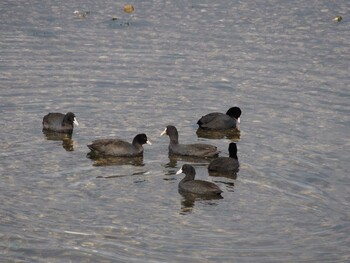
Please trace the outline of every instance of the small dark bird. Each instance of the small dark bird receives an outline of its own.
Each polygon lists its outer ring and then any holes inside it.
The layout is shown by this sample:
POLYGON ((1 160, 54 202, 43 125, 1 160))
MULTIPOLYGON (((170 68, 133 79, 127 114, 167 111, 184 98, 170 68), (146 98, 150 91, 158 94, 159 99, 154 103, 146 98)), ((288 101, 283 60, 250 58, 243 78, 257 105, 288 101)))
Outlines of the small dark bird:
POLYGON ((147 138, 146 134, 137 134, 131 143, 118 139, 102 139, 94 140, 91 144, 86 146, 92 151, 93 154, 98 155, 105 156, 128 157, 132 157, 143 156, 143 144, 152 144, 147 138))
POLYGON ((188 164, 184 164, 182 167, 176 174, 179 174, 184 173, 185 177, 179 182, 178 187, 180 193, 187 194, 185 193, 200 195, 220 195, 223 191, 215 184, 214 183, 202 180, 195 180, 195 176, 196 172, 193 166, 192 166, 188 164))
POLYGON ((228 148, 229 152, 229 157, 220 157, 215 159, 211 161, 208 167, 209 172, 222 173, 228 174, 237 173, 239 170, 239 163, 237 155, 237 147, 236 143, 230 143, 228 148))
POLYGON ((161 137, 163 135, 168 135, 170 139, 169 148, 169 153, 172 154, 185 156, 204 157, 217 157, 219 153, 216 146, 215 146, 208 144, 199 143, 191 144, 180 144, 178 138, 178 132, 175 126, 169 125, 168 125, 165 130, 161 133, 161 137))
POLYGON ((74 113, 70 112, 66 113, 68 114, 56 113, 48 113, 48 114, 44 116, 42 124, 43 124, 43 130, 46 131, 50 131, 64 133, 72 133, 73 131, 73 124, 79 125, 74 113))
POLYGON ((238 107, 231 107, 226 113, 226 114, 218 112, 213 112, 201 117, 197 122, 199 126, 199 128, 210 130, 220 130, 235 129, 239 129, 240 118, 241 114, 242 113, 240 108, 238 107))

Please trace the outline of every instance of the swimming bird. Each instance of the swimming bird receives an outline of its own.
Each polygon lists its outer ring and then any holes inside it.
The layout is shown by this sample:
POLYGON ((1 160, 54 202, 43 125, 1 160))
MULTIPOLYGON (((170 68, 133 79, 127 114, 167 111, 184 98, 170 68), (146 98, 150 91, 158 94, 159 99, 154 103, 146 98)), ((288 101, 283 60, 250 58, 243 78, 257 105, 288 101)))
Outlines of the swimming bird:
POLYGON ((91 144, 86 146, 92 151, 93 154, 98 155, 107 156, 130 157, 143 156, 143 144, 151 144, 146 135, 146 134, 142 133, 135 136, 131 144, 130 143, 120 139, 102 139, 94 140, 91 144))
POLYGON ((170 139, 169 148, 169 153, 172 154, 185 156, 204 157, 217 157, 219 153, 216 146, 215 146, 208 144, 199 143, 191 144, 180 144, 178 138, 178 132, 175 126, 169 125, 168 125, 165 130, 161 133, 161 136, 166 135, 168 135, 170 139))
POLYGON ((49 113, 43 117, 43 123, 42 121, 44 131, 50 131, 64 133, 72 133, 73 131, 74 124, 79 125, 74 113, 70 112, 66 113, 68 114, 56 113, 49 113))
POLYGON ((196 172, 193 166, 192 166, 188 164, 184 164, 182 167, 176 174, 179 174, 184 173, 185 177, 179 182, 178 187, 179 192, 185 194, 187 193, 199 195, 220 195, 223 191, 215 184, 211 182, 202 180, 195 180, 195 176, 196 172))
POLYGON ((235 129, 239 129, 240 118, 241 114, 242 113, 240 108, 238 107, 231 107, 226 113, 226 114, 218 112, 213 112, 201 117, 197 122, 199 126, 199 128, 211 130, 216 130, 235 129))
POLYGON ((237 173, 239 169, 239 163, 237 155, 237 147, 236 143, 230 143, 228 148, 229 152, 229 157, 220 157, 215 159, 211 161, 208 167, 209 172, 222 173, 232 174, 233 173, 237 173))

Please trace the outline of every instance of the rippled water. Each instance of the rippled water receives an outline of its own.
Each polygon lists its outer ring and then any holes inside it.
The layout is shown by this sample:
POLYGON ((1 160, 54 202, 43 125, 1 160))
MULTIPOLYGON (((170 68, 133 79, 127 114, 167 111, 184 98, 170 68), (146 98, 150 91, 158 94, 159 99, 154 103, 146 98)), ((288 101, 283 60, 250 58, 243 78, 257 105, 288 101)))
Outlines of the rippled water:
POLYGON ((349 182, 348 177, 349 164, 350 90, 349 1, 277 1, 134 1, 135 11, 132 15, 123 13, 123 3, 112 1, 0 1, 0 91, 1 127, 0 236, 0 262, 282 262, 348 262, 350 258, 349 182), (237 179, 207 176, 206 162, 195 163, 198 178, 215 182, 223 189, 223 200, 186 200, 177 192, 177 185, 183 175, 174 175, 185 160, 169 160, 167 153, 169 138, 158 136, 168 123, 176 125, 182 142, 204 142, 217 145, 226 157, 229 138, 211 139, 196 137, 197 119, 210 111, 223 111, 238 104, 243 110, 238 148, 241 167, 237 179), (88 149, 86 145, 96 138, 120 137, 130 140, 139 132, 145 132, 154 145, 145 145, 144 158, 131 164, 95 162, 87 158, 88 149), (76 127, 72 138, 46 137, 41 130, 41 119, 47 112, 61 112, 74 111, 81 126, 76 127), (76 10, 91 11, 85 19, 76 18, 72 12, 76 10), (338 23, 331 20, 338 14, 344 19, 338 23))

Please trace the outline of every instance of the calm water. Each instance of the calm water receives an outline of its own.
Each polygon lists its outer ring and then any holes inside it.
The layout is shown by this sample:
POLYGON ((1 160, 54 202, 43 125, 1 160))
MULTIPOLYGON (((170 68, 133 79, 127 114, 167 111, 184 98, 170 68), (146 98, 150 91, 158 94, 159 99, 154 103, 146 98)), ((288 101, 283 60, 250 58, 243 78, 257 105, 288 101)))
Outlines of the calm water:
POLYGON ((349 262, 350 228, 349 192, 350 62, 349 1, 303 0, 228 1, 134 1, 135 11, 131 16, 122 12, 123 3, 114 1, 5 1, 0 1, 0 93, 1 127, 0 236, 0 262, 349 262), (186 160, 169 160, 167 153, 169 138, 159 136, 167 124, 177 125, 182 142, 205 142, 217 145, 225 157, 230 140, 199 138, 196 133, 198 118, 211 111, 224 111, 237 104, 243 111, 238 149, 241 168, 236 179, 208 176, 205 162, 196 163, 197 178, 216 182, 224 191, 222 200, 186 200, 177 192, 177 185, 183 176, 174 174, 186 160), (145 132, 154 145, 145 145, 144 159, 132 164, 95 162, 87 158, 88 149, 86 145, 96 138, 118 137, 130 140, 139 132, 145 132), (47 112, 61 112, 74 111, 81 126, 76 127, 72 139, 46 137, 41 130, 41 119, 47 112), (72 12, 77 9, 91 12, 85 19, 75 18, 72 12), (331 20, 338 14, 344 19, 338 23, 331 20))

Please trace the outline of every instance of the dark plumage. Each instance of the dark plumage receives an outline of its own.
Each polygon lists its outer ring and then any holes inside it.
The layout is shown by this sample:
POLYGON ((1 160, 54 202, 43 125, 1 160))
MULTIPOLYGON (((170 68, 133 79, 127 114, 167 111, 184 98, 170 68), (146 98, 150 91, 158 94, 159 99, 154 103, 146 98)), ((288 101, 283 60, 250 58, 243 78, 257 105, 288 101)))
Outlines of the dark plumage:
POLYGON ((215 146, 208 144, 197 143, 193 144, 180 144, 178 140, 178 133, 177 128, 171 125, 168 125, 165 130, 160 134, 163 135, 168 135, 170 139, 169 148, 169 153, 172 154, 185 156, 204 157, 217 157, 219 153, 216 146, 215 146))
POLYGON ((46 131, 51 131, 63 133, 72 133, 73 131, 74 124, 79 125, 77 121, 74 113, 70 112, 66 113, 68 114, 56 113, 48 113, 48 114, 44 116, 42 124, 43 124, 43 130, 46 131))
POLYGON ((148 140, 146 134, 137 134, 131 143, 118 139, 101 139, 93 141, 92 144, 86 146, 92 151, 93 154, 105 156, 131 157, 138 156, 143 156, 143 144, 152 144, 148 140))
POLYGON ((184 173, 185 177, 179 182, 178 187, 180 193, 184 193, 185 194, 187 193, 199 195, 220 195, 223 191, 215 184, 211 182, 200 180, 195 180, 195 176, 196 172, 193 166, 186 164, 185 163, 182 167, 176 174, 179 174, 184 173))
POLYGON ((200 118, 197 123, 201 129, 215 130, 238 129, 239 123, 240 122, 241 110, 239 107, 232 107, 225 113, 227 114, 216 112, 210 113, 200 118))
POLYGON ((229 157, 221 157, 217 158, 210 162, 208 166, 208 168, 209 172, 224 173, 237 173, 239 169, 239 163, 237 155, 237 148, 236 143, 230 143, 229 146, 229 157))

